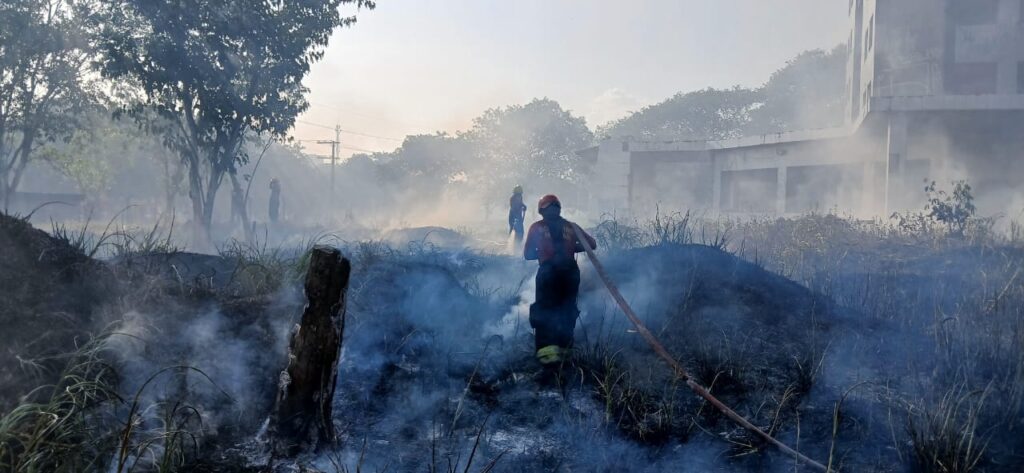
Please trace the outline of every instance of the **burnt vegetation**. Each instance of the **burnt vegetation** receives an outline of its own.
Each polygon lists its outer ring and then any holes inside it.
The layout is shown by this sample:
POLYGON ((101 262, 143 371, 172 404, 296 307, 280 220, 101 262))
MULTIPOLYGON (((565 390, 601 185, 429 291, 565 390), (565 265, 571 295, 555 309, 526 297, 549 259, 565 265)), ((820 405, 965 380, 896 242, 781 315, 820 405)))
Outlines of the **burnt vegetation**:
MULTIPOLYGON (((300 286, 312 243, 334 243, 352 259, 346 333, 333 412, 338 439, 317 453, 289 461, 326 471, 459 465, 488 470, 574 468, 664 468, 686 464, 756 471, 793 464, 699 399, 648 351, 590 273, 585 270, 576 350, 553 387, 535 383, 530 332, 516 308, 523 286, 508 288, 508 279, 528 278, 528 268, 502 256, 417 243, 399 249, 380 242, 345 243, 327 235, 300 247, 271 250, 236 244, 213 256, 149 249, 100 260, 13 217, 3 217, 3 239, 19 251, 6 254, 2 276, 23 285, 5 285, 13 303, 21 290, 92 294, 94 299, 71 308, 26 301, 6 306, 10 359, 3 362, 8 389, 0 433, 0 462, 12 471, 80 471, 92 469, 179 471, 257 471, 267 466, 260 430, 272 406, 276 375, 285 365, 286 336, 301 307, 300 286), (38 331, 36 323, 67 319, 62 331, 38 331)), ((934 219, 927 230, 911 232, 897 222, 861 222, 833 215, 741 222, 668 215, 647 223, 606 221, 594 230, 601 239, 618 243, 601 253, 609 270, 661 340, 703 386, 765 431, 840 471, 1016 471, 1021 447, 1016 438, 1022 405, 1021 327, 1023 242, 969 229, 986 223, 971 218, 963 234, 934 219)))
MULTIPOLYGON (((411 228, 406 219, 482 211, 485 221, 520 181, 582 200, 595 184, 588 160, 576 152, 604 136, 656 140, 724 139, 841 123, 845 48, 802 53, 758 88, 708 89, 682 93, 592 131, 585 120, 549 98, 484 111, 465 132, 407 136, 394 151, 355 155, 335 170, 361 220, 342 213, 322 171, 287 135, 309 104, 303 80, 323 54, 333 31, 356 21, 338 7, 373 9, 375 2, 362 0, 294 1, 0 0, 0 259, 0 472, 69 472, 630 471, 802 471, 802 467, 698 397, 649 348, 584 262, 574 349, 554 376, 539 370, 528 315, 535 271, 479 220, 456 230, 436 226, 411 228), (37 162, 76 184, 83 205, 49 202, 22 216, 6 212, 37 162), (258 168, 265 158, 291 187, 293 218, 260 225, 245 205, 271 174, 258 168), (329 290, 305 285, 318 244, 338 260, 329 290), (131 218, 135 205, 84 212, 136 194, 159 201, 162 214, 131 218), (308 338, 327 339, 330 353, 305 353, 288 344, 308 338), (217 192, 227 188, 241 204, 228 222, 217 221, 231 204, 217 192), (305 440, 274 448, 274 434, 296 430, 305 440), (272 413, 293 412, 316 403, 316 419, 272 413), (41 219, 57 207, 76 207, 62 219, 41 219), (304 310, 331 324, 301 323, 304 310), (330 291, 320 306, 306 296, 330 291), (183 202, 191 221, 174 217, 183 202)), ((1017 221, 979 216, 968 182, 925 182, 922 210, 869 221, 831 213, 734 219, 658 211, 651 220, 589 219, 607 270, 651 330, 698 383, 760 429, 836 472, 1019 472, 1024 466, 1024 227, 1017 221)))

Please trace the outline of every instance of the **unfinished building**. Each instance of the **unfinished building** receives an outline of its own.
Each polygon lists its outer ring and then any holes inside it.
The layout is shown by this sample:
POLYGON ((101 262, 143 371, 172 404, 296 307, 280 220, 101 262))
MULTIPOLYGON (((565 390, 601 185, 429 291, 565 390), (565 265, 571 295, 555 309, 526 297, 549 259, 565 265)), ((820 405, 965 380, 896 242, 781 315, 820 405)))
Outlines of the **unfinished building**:
POLYGON ((735 213, 779 214, 834 210, 865 216, 921 207, 924 199, 923 180, 969 179, 982 212, 998 213, 1024 208, 1024 0, 851 0, 846 91, 846 124, 842 128, 799 131, 721 141, 648 142, 625 139, 607 140, 580 153, 594 162, 598 191, 590 200, 591 212, 650 213, 654 208, 735 213))

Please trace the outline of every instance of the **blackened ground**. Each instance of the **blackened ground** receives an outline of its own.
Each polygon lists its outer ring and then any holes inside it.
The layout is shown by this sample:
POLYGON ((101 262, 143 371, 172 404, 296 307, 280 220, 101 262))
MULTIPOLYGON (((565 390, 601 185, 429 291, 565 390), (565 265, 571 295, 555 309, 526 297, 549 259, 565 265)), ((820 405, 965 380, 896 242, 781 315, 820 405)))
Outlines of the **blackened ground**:
MULTIPOLYGON (((0 417, 7 416, 16 405, 49 400, 54 390, 44 388, 56 383, 75 352, 95 338, 102 339, 103 361, 116 369, 116 388, 122 399, 100 404, 89 414, 99 422, 114 418, 115 424, 96 425, 97 437, 117 437, 120 426, 128 423, 131 400, 138 394, 145 411, 132 443, 141 447, 161 436, 160 411, 167 404, 193 409, 203 417, 197 444, 205 455, 252 437, 271 408, 278 373, 284 365, 287 334, 303 302, 294 281, 275 269, 243 258, 181 253, 124 254, 107 262, 89 258, 72 238, 54 237, 20 219, 0 214, 0 403, 0 417), (177 365, 190 368, 166 370, 177 365)), ((5 443, 21 433, 13 422, 4 426, 5 443)))
MULTIPOLYGON (((600 254, 611 275, 641 317, 699 382, 757 425, 820 462, 834 461, 845 471, 934 471, 917 458, 914 450, 937 451, 935 431, 919 425, 946 394, 978 414, 974 425, 959 410, 949 413, 955 440, 974 439, 986 448, 980 464, 987 471, 1020 471, 1022 372, 1020 365, 1024 254, 1015 249, 886 247, 812 255, 811 274, 766 269, 716 249, 697 245, 664 245, 600 254), (908 418, 926 436, 913 438, 908 418), (794 274, 800 284, 777 274, 794 274)), ((624 318, 584 259, 576 353, 554 380, 539 376, 525 311, 530 301, 533 263, 423 243, 394 249, 379 243, 357 243, 343 249, 353 260, 347 323, 335 407, 339 444, 277 467, 338 471, 334 464, 366 470, 413 471, 463 469, 472 455, 474 472, 498 458, 494 471, 794 471, 792 461, 754 438, 695 397, 654 355, 624 318)), ((4 220, 7 241, 20 251, 4 262, 3 283, 21 284, 12 301, 53 312, 93 307, 73 328, 118 319, 120 336, 110 338, 126 397, 134 394, 154 371, 178 364, 199 368, 206 375, 168 376, 151 385, 143 397, 148 406, 175 400, 194 406, 204 417, 199 454, 185 471, 244 471, 267 460, 250 441, 268 412, 277 376, 284 364, 286 336, 303 302, 299 288, 301 253, 294 261, 185 254, 135 255, 100 266, 76 252, 51 262, 47 245, 59 245, 40 232, 4 220), (81 291, 105 280, 65 270, 54 261, 70 261, 115 279, 113 291, 81 291)), ((4 313, 24 336, 41 329, 27 314, 4 313)), ((14 357, 4 364, 11 373, 24 369, 14 357)))
MULTIPOLYGON (((356 261, 336 412, 344 439, 338 449, 319 458, 321 468, 328 468, 331 459, 352 465, 366 448, 364 466, 411 471, 433 462, 442 467, 457 460, 465 463, 481 427, 483 432, 475 460, 480 467, 500 456, 495 471, 664 471, 732 471, 790 467, 789 460, 772 452, 693 396, 633 333, 585 262, 576 353, 553 382, 541 383, 523 303, 506 297, 509 285, 520 289, 534 268, 511 258, 487 257, 466 260, 438 251, 409 255, 376 255, 356 261), (504 279, 493 280, 494 267, 505 267, 504 279), (510 312, 519 325, 509 324, 510 312)), ((795 437, 798 409, 817 410, 804 428, 823 433, 818 440, 801 437, 802 450, 811 445, 815 454, 827 453, 831 406, 807 407, 808 393, 815 388, 815 370, 837 318, 829 301, 799 285, 711 247, 693 246, 659 246, 612 255, 605 263, 627 298, 702 383, 765 429, 795 437)), ((526 288, 520 297, 533 297, 526 288)))
POLYGON ((89 258, 68 242, 54 237, 19 218, 0 213, 0 328, 0 404, 0 412, 7 412, 18 399, 38 386, 54 382, 62 367, 57 355, 75 350, 76 342, 84 343, 87 333, 96 329, 94 312, 115 293, 116 287, 110 273, 104 265, 89 258))
MULTIPOLYGON (((626 251, 606 257, 605 265, 632 305, 669 350, 700 384, 755 424, 818 459, 826 457, 830 416, 824 406, 814 406, 809 399, 812 390, 817 389, 818 367, 837 326, 844 325, 844 318, 827 298, 753 264, 706 245, 663 245, 626 251), (799 421, 803 432, 798 441, 795 434, 799 421)), ((685 385, 673 379, 670 372, 638 335, 632 332, 617 307, 612 306, 603 286, 595 286, 583 297, 586 306, 583 330, 590 339, 590 350, 582 352, 579 361, 588 371, 599 398, 611 403, 616 425, 631 437, 646 443, 707 442, 717 439, 721 455, 734 457, 734 468, 759 470, 771 467, 783 468, 789 461, 766 449, 762 442, 698 399, 685 385), (614 389, 605 388, 608 379, 622 379, 614 389)))
POLYGON ((121 373, 121 391, 130 397, 140 392, 144 406, 173 402, 196 409, 204 418, 198 437, 202 456, 218 457, 223 450, 250 439, 258 430, 272 408, 278 375, 286 364, 288 335, 304 304, 297 276, 283 266, 239 257, 173 252, 127 255, 113 259, 108 264, 127 294, 117 302, 105 308, 110 317, 118 319, 117 334, 108 339, 107 346, 121 373), (157 372, 172 366, 185 366, 187 370, 174 370, 157 377, 143 390, 144 383, 157 372))

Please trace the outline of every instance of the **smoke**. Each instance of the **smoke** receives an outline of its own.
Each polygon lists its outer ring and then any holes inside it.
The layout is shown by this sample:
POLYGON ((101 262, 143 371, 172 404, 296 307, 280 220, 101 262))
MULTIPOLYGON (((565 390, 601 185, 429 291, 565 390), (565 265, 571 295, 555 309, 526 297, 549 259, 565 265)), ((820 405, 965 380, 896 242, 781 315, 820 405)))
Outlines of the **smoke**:
MULTIPOLYGON (((270 413, 276 389, 276 375, 286 363, 288 333, 301 304, 294 289, 289 288, 271 296, 269 303, 229 304, 182 300, 162 293, 156 281, 145 283, 140 279, 135 281, 126 300, 105 309, 106 317, 119 321, 105 343, 119 376, 119 389, 127 403, 116 407, 116 417, 137 425, 130 438, 133 457, 141 454, 143 463, 157 459, 148 457, 167 447, 174 433, 179 430, 195 438, 200 449, 208 452, 211 444, 223 449, 232 442, 253 435, 270 413), (141 294, 158 299, 137 298, 141 294)), ((189 448, 181 454, 192 455, 193 451, 189 448)))
MULTIPOLYGON (((718 202, 722 213, 735 215, 772 214, 781 209, 787 214, 824 213, 886 219, 894 212, 921 212, 926 202, 925 184, 934 180, 938 188, 950 192, 954 182, 963 180, 970 184, 979 217, 1013 218, 1021 213, 1024 190, 1019 181, 1006 177, 1024 170, 1018 158, 1020 148, 1024 145, 1018 125, 1011 114, 988 118, 950 115, 937 117, 910 114, 907 118, 905 147, 893 150, 893 162, 888 161, 890 124, 883 115, 854 129, 829 133, 812 132, 813 139, 747 148, 725 148, 704 152, 682 151, 633 151, 632 156, 632 211, 638 216, 653 216, 658 209, 663 213, 692 211, 711 212, 715 189, 711 184, 714 172, 721 172, 718 202), (709 154, 723 169, 700 164, 709 154)), ((891 126, 900 128, 898 120, 891 126)))
POLYGON ((620 88, 611 88, 606 90, 591 100, 589 106, 589 112, 586 116, 592 125, 602 125, 622 118, 640 109, 650 102, 647 100, 636 96, 620 88))
MULTIPOLYGON (((527 315, 534 291, 534 267, 506 257, 480 255, 470 259, 452 259, 447 249, 357 259, 354 269, 349 314, 335 405, 343 443, 336 449, 310 459, 316 465, 346 464, 351 467, 364 457, 362 468, 418 468, 437 460, 439 466, 460 461, 464 466, 480 434, 475 463, 481 466, 500 456, 496 471, 541 471, 560 467, 586 471, 700 471, 728 468, 736 462, 718 441, 698 435, 687 441, 649 444, 629 439, 609 418, 605 407, 586 382, 565 392, 540 387, 532 380, 537 370, 527 315)), ((678 268, 684 260, 696 265, 674 275, 645 254, 636 270, 628 269, 629 256, 615 258, 609 266, 626 296, 651 326, 662 333, 680 296, 699 293, 701 287, 678 286, 679 281, 697 281, 716 271, 736 271, 694 254, 663 263, 678 268)), ((637 373, 664 372, 626 325, 589 269, 584 271, 580 305, 583 311, 577 338, 580 347, 605 343, 625 350, 637 373)), ((728 306, 701 316, 715 323, 697 328, 704 335, 744 325, 745 315, 728 306)), ((773 456, 754 463, 768 469, 784 471, 792 466, 784 459, 772 460, 773 456)))
MULTIPOLYGON (((299 461, 326 469, 335 463, 402 470, 467 461, 479 434, 474 464, 480 467, 500 456, 496 471, 545 471, 560 468, 585 471, 704 471, 711 470, 792 471, 791 459, 757 445, 745 432, 717 414, 677 383, 625 320, 583 258, 576 363, 568 369, 566 389, 540 387, 528 314, 535 291, 535 265, 494 247, 490 253, 466 250, 455 236, 428 230, 400 234, 415 244, 350 243, 343 248, 354 262, 335 406, 339 443, 299 461), (423 244, 430 231, 443 236, 433 244, 423 244)), ((903 254, 867 257, 849 242, 867 244, 848 222, 812 217, 800 222, 778 221, 772 229, 759 227, 763 237, 819 238, 836 252, 790 244, 777 253, 766 241, 738 236, 763 267, 790 275, 814 291, 708 247, 665 245, 628 251, 603 249, 600 257, 630 304, 694 377, 740 413, 817 460, 828 455, 836 403, 842 400, 839 437, 845 465, 859 470, 899 462, 906 440, 904 417, 950 387, 948 380, 964 379, 961 359, 979 370, 962 382, 981 387, 993 369, 1003 377, 1013 365, 1000 353, 1015 350, 1013 343, 987 349, 984 335, 953 335, 978 324, 1009 320, 1015 306, 992 300, 993 289, 1016 296, 1012 261, 998 255, 961 252, 933 255, 927 249, 896 245, 903 254)), ((256 303, 244 298, 209 299, 201 290, 235 283, 207 272, 219 258, 180 254, 169 281, 177 296, 152 298, 160 292, 138 280, 133 288, 147 297, 130 298, 108 308, 110 319, 124 319, 107 346, 115 355, 126 399, 139 393, 143 406, 140 435, 157 435, 165 406, 181 401, 201 414, 205 445, 251 441, 270 412, 278 372, 284 367, 287 335, 304 301, 294 281, 256 303), (202 275, 206 285, 182 289, 193 277, 202 275)))
POLYGON ((498 320, 489 324, 485 328, 485 334, 497 335, 505 339, 513 339, 522 331, 527 331, 531 330, 529 323, 529 313, 530 305, 535 301, 536 287, 536 271, 524 280, 525 284, 520 285, 521 289, 516 296, 516 303, 498 320))

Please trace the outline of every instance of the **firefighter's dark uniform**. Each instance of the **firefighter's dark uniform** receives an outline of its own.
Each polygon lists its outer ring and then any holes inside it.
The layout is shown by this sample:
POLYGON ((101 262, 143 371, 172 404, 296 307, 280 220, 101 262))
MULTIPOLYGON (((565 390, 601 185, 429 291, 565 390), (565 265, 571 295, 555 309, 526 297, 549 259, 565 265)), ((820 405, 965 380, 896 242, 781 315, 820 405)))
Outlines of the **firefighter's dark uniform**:
MULTIPOLYGON (((585 250, 575 235, 572 223, 559 217, 534 223, 528 232, 524 250, 525 259, 537 259, 540 263, 536 277, 536 302, 530 306, 530 322, 535 331, 536 348, 538 360, 545 365, 560 362, 566 351, 572 347, 575 323, 578 316, 577 299, 580 281, 580 271, 574 255, 585 250)), ((584 234, 592 248, 596 248, 596 241, 588 235, 584 234)))
POLYGON ((516 242, 522 241, 524 233, 524 218, 527 208, 523 201, 523 195, 521 190, 517 187, 510 198, 508 219, 509 223, 509 231, 514 232, 516 242))

